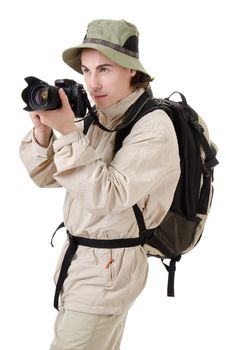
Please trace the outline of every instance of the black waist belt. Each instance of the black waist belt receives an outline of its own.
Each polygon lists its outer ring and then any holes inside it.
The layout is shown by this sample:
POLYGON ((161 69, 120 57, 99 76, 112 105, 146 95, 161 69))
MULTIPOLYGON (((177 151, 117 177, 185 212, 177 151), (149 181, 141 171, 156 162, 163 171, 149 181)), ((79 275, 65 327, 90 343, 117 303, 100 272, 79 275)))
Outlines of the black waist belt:
POLYGON ((142 245, 140 237, 135 238, 121 239, 93 239, 75 236, 74 236, 67 231, 69 241, 69 245, 67 250, 64 256, 56 287, 54 299, 54 306, 58 311, 58 306, 59 296, 65 280, 67 276, 67 272, 71 263, 72 259, 76 252, 79 245, 90 247, 106 249, 123 248, 131 247, 135 246, 142 245))

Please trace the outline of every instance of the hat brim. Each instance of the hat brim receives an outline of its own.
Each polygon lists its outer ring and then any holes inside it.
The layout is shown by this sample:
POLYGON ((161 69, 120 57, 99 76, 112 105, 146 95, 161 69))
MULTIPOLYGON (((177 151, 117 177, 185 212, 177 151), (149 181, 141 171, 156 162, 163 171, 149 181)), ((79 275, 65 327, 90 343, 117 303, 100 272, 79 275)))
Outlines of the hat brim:
POLYGON ((78 72, 78 73, 83 74, 81 68, 81 57, 80 59, 82 49, 89 48, 94 49, 100 52, 114 62, 124 67, 129 69, 133 69, 144 73, 150 76, 144 68, 138 59, 134 57, 128 55, 115 50, 109 47, 103 45, 92 43, 85 43, 78 46, 67 49, 63 52, 62 56, 65 63, 78 72))

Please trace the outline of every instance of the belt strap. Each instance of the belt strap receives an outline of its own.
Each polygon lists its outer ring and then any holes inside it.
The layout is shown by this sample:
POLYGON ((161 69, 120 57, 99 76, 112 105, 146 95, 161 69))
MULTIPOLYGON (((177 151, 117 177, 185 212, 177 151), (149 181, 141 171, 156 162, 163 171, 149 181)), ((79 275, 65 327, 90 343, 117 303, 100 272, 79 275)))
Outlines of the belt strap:
POLYGON ((71 234, 67 231, 69 241, 69 245, 64 256, 61 268, 56 286, 54 298, 54 306, 58 311, 58 306, 59 296, 63 286, 65 279, 66 279, 68 270, 72 260, 77 250, 79 245, 90 247, 106 249, 123 248, 132 247, 142 245, 141 241, 139 237, 135 238, 121 239, 93 239, 75 236, 71 234))

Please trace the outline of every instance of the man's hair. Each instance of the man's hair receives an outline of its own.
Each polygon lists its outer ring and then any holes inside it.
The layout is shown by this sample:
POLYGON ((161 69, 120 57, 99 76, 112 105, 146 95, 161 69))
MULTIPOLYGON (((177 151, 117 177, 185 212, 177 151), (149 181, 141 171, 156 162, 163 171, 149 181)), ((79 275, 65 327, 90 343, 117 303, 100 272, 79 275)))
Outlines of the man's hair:
POLYGON ((131 82, 132 87, 133 87, 138 90, 138 89, 143 88, 146 90, 149 86, 150 82, 154 80, 155 79, 146 74, 142 72, 138 71, 137 71, 134 77, 132 77, 131 82))

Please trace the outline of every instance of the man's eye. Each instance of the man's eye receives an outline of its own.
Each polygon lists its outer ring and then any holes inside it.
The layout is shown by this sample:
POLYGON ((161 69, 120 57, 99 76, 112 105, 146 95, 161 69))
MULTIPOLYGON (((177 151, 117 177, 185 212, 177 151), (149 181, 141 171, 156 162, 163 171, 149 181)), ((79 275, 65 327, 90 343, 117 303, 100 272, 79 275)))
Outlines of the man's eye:
POLYGON ((83 75, 84 74, 88 72, 88 69, 84 68, 82 68, 83 75))
POLYGON ((107 72, 109 70, 105 67, 101 67, 100 70, 100 72, 107 72))

